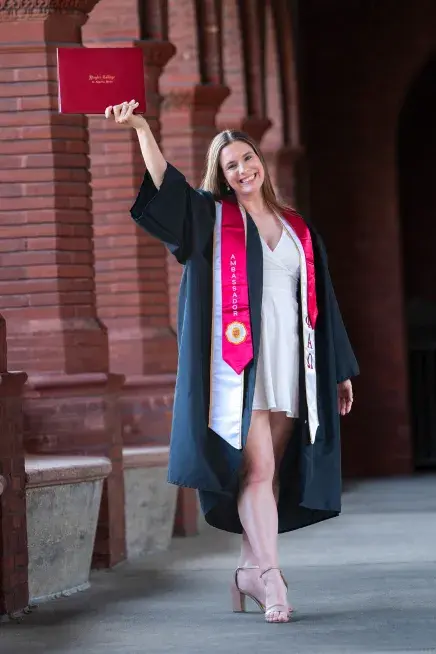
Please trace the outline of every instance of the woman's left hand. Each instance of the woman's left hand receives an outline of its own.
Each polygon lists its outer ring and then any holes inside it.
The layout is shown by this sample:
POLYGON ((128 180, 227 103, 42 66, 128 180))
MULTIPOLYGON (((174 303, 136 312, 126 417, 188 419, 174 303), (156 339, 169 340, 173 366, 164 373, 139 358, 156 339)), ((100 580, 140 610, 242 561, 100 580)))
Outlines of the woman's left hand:
POLYGON ((338 384, 338 408, 340 415, 344 416, 350 413, 352 407, 353 399, 353 392, 351 380, 347 380, 338 384))

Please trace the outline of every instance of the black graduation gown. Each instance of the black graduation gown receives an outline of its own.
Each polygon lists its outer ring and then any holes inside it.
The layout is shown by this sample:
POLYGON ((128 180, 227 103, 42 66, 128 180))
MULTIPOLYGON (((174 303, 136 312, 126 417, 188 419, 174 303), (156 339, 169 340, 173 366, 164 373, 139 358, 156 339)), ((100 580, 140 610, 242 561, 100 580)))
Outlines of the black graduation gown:
MULTIPOLYGON (((198 489, 201 505, 207 522, 217 528, 236 533, 243 532, 237 509, 237 495, 243 452, 232 447, 208 427, 212 306, 212 264, 215 205, 211 196, 193 189, 178 170, 168 164, 162 184, 158 192, 147 172, 131 212, 133 219, 149 233, 164 242, 184 268, 179 294, 178 331, 179 360, 174 402, 168 473, 168 481, 179 486, 198 489)), ((304 380, 303 355, 300 356, 300 415, 280 468, 279 532, 285 532, 312 524, 339 514, 341 506, 340 433, 336 384, 358 374, 358 366, 348 339, 335 297, 328 270, 325 250, 315 230, 311 227, 315 260, 317 297, 319 314, 315 330, 319 425, 315 444, 310 444, 304 380)), ((263 277, 262 248, 258 232, 253 220, 247 216, 247 262, 254 358, 245 371, 245 386, 241 441, 245 444, 250 423, 260 338, 263 277)))

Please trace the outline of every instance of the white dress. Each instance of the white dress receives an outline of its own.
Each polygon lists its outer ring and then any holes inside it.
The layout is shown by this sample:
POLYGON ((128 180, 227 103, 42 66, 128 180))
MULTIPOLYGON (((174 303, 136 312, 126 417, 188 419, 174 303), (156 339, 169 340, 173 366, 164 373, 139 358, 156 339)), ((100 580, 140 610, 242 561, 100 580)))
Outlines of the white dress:
POLYGON ((263 293, 261 315, 261 327, 260 346, 253 404, 253 410, 259 409, 286 412, 288 417, 298 417, 299 383, 299 327, 297 293, 300 276, 300 265, 299 252, 293 240, 284 228, 281 237, 273 252, 261 237, 263 253, 263 293))

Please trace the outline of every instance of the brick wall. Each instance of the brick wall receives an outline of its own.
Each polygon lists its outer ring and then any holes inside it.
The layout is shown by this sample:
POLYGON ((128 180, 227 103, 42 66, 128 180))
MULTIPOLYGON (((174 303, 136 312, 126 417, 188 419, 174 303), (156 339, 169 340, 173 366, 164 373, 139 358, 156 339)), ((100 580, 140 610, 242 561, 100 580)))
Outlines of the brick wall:
POLYGON ((58 115, 57 110, 56 53, 53 42, 75 43, 80 29, 80 14, 57 17, 46 23, 42 12, 32 19, 0 23, 0 67, 1 71, 0 128, 7 127, 0 143, 0 155, 3 183, 0 189, 3 249, 0 270, 0 307, 8 323, 9 359, 11 367, 16 369, 79 372, 91 369, 101 371, 105 369, 107 358, 105 335, 96 321, 92 242, 92 222, 88 164, 87 124, 85 117, 58 115))

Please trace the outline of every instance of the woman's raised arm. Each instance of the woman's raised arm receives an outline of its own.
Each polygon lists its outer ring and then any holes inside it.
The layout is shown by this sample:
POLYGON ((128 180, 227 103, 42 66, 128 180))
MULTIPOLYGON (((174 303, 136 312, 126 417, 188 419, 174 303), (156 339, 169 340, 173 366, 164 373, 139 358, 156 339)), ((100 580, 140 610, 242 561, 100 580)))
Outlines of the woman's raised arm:
POLYGON ((161 185, 167 167, 167 163, 152 133, 147 121, 142 115, 138 115, 133 113, 139 104, 133 100, 119 105, 106 107, 105 114, 107 119, 113 118, 116 123, 136 129, 143 158, 148 171, 156 188, 159 189, 161 185))
POLYGON ((214 219, 214 202, 192 188, 188 183, 182 173, 166 161, 153 135, 145 118, 133 113, 138 104, 134 101, 118 105, 107 107, 105 113, 107 119, 113 119, 116 123, 136 130, 146 170, 141 187, 130 211, 132 217, 145 231, 164 242, 180 263, 185 263, 192 255, 196 243, 200 249, 213 229, 214 219))

